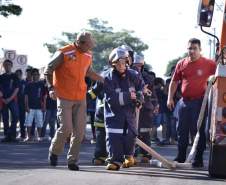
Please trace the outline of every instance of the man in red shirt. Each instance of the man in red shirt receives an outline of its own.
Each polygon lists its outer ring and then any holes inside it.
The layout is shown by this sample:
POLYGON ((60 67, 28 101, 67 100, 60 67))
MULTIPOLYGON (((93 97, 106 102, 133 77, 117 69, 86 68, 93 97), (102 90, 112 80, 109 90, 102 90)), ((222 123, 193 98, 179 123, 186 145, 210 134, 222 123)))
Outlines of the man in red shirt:
MULTIPOLYGON (((202 57, 200 53, 201 51, 201 43, 199 39, 193 38, 188 41, 188 56, 180 61, 177 65, 169 87, 169 90, 167 104, 168 108, 172 110, 174 107, 174 102, 173 98, 177 88, 179 82, 181 82, 181 89, 182 97, 179 102, 178 119, 178 126, 177 130, 178 134, 178 154, 174 161, 185 162, 186 157, 186 153, 187 147, 189 143, 189 130, 192 136, 195 136, 197 129, 197 122, 199 115, 203 98, 207 85, 207 81, 210 75, 214 75, 216 68, 216 63, 209 59, 202 57)), ((197 152, 193 162, 193 167, 203 167, 203 153, 205 149, 206 145, 205 128, 205 118, 203 123, 200 129, 200 137, 197 148, 197 152)))

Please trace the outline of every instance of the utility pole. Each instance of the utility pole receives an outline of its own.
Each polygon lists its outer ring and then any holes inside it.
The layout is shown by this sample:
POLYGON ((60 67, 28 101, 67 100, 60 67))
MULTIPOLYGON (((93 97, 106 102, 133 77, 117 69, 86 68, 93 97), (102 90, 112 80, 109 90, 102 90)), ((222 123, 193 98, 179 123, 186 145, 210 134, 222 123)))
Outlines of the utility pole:
POLYGON ((213 42, 211 38, 209 38, 209 58, 212 59, 212 44, 213 42))
MULTIPOLYGON (((213 38, 213 55, 211 56, 215 57, 216 51, 216 40, 217 39, 213 38)), ((216 28, 215 27, 213 28, 214 34, 215 36, 216 34, 216 28)))

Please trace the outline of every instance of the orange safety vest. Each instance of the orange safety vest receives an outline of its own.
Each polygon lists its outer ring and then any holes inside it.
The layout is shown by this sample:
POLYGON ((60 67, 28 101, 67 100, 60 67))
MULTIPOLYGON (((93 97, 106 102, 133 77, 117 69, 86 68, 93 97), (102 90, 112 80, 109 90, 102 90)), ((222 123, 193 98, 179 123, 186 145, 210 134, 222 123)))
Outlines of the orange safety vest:
POLYGON ((64 62, 58 66, 55 70, 53 74, 53 85, 56 92, 57 97, 62 98, 68 100, 84 100, 86 96, 87 87, 85 81, 85 79, 86 73, 88 69, 92 62, 92 57, 91 53, 82 53, 78 50, 74 44, 71 44, 59 49, 64 55, 64 62))

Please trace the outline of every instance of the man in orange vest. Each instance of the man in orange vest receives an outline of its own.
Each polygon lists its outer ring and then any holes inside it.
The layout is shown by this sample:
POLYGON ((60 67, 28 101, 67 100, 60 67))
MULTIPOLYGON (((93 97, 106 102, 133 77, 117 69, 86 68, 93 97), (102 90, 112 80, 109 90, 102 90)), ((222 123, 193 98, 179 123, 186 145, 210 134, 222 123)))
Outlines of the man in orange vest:
POLYGON ((99 81, 103 81, 103 78, 93 71, 91 66, 92 60, 92 55, 91 50, 94 46, 95 42, 91 33, 86 31, 85 31, 78 34, 75 42, 71 44, 65 46, 57 51, 47 67, 45 74, 47 78, 47 83, 48 83, 50 98, 57 99, 58 111, 58 116, 61 122, 61 126, 57 131, 51 143, 49 150, 49 161, 51 166, 57 166, 58 156, 60 154, 63 152, 65 142, 67 137, 71 134, 71 138, 70 147, 67 155, 68 165, 68 169, 76 171, 79 170, 78 164, 79 152, 81 143, 84 137, 85 130, 86 126, 86 93, 87 89, 85 81, 85 77, 87 76, 94 80, 99 81))

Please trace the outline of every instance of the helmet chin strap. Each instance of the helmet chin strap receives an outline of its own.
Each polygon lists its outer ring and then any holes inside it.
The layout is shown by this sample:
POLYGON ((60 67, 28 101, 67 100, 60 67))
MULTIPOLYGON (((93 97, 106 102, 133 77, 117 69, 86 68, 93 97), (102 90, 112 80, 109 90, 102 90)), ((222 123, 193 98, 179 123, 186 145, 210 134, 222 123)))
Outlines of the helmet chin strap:
POLYGON ((117 73, 120 78, 121 78, 125 77, 127 69, 126 67, 126 70, 122 73, 121 73, 114 67, 115 72, 117 73))

